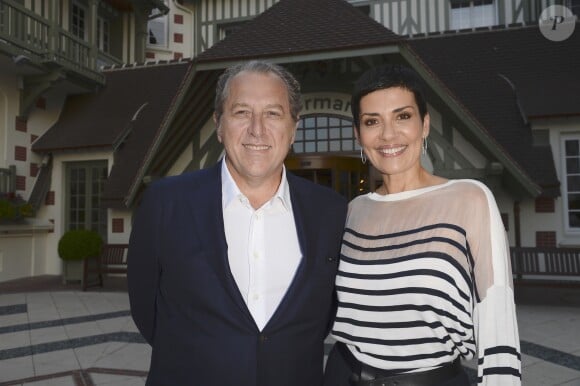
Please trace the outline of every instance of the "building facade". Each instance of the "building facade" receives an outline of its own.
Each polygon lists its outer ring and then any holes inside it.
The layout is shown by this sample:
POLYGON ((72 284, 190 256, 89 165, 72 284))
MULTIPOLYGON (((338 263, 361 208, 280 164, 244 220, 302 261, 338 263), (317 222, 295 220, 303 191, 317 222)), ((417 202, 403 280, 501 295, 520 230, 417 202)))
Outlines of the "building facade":
POLYGON ((57 157, 32 151, 32 144, 57 122, 67 100, 78 96, 98 93, 105 85, 105 76, 102 71, 102 66, 143 61, 145 55, 147 24, 153 10, 163 13, 169 11, 162 1, 96 0, 1 0, 0 8, 0 198, 5 204, 19 198, 27 201, 32 206, 34 215, 21 221, 13 221, 5 216, 0 216, 0 280, 61 271, 60 262, 56 253, 57 240, 66 228, 96 228, 102 232, 106 214, 101 209, 93 210, 91 199, 77 204, 78 210, 65 213, 64 206, 66 186, 81 184, 81 179, 92 192, 98 192, 109 168, 111 153, 107 148, 73 149, 57 157), (87 181, 81 174, 89 172, 87 181), (86 165, 80 173, 79 165, 86 165))
POLYGON ((376 188, 380 179, 374 170, 360 161, 350 113, 351 82, 369 67, 387 62, 408 64, 421 74, 426 83, 432 127, 425 167, 447 178, 476 178, 487 184, 496 196, 512 246, 580 246, 580 109, 571 99, 580 89, 577 78, 580 62, 577 50, 579 29, 561 43, 542 37, 538 26, 546 9, 558 3, 578 14, 578 1, 520 0, 356 0, 148 1, 28 1, 0 0, 1 65, 0 110, 0 167, 7 191, 20 196, 35 207, 35 216, 13 224, 0 223, 0 280, 40 274, 59 274, 62 267, 55 250, 60 236, 68 229, 86 228, 98 230, 108 243, 127 242, 131 228, 131 215, 148 181, 201 168, 218 161, 222 154, 211 118, 215 81, 226 66, 251 58, 261 58, 285 65, 303 84, 304 107, 297 136, 286 166, 294 173, 332 187, 349 198, 376 188), (49 27, 33 39, 37 18, 49 27))

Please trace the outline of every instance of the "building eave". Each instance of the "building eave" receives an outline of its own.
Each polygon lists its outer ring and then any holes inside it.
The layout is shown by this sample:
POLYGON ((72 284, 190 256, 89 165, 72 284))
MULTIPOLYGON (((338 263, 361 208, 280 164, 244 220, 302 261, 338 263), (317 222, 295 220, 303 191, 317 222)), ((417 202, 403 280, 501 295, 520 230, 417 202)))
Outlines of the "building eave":
POLYGON ((251 57, 231 57, 220 60, 202 61, 198 61, 197 67, 198 71, 225 69, 232 65, 252 59, 259 59, 266 60, 273 63, 280 64, 286 64, 306 62, 347 58, 367 56, 373 56, 385 54, 395 54, 400 52, 399 46, 396 42, 392 44, 341 50, 334 50, 300 53, 285 55, 264 55, 251 57))

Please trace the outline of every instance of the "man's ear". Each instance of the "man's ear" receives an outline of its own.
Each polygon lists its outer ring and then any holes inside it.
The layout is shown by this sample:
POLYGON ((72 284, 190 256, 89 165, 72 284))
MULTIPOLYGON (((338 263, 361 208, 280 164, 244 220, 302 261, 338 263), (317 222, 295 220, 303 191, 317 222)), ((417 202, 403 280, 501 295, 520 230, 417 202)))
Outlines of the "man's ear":
POLYGON ((216 127, 216 132, 217 138, 220 143, 222 143, 222 132, 217 115, 214 111, 213 116, 213 120, 216 127))
POLYGON ((300 123, 300 117, 298 117, 298 118, 294 127, 294 128, 290 144, 292 145, 293 144, 295 140, 295 136, 299 125, 300 123))

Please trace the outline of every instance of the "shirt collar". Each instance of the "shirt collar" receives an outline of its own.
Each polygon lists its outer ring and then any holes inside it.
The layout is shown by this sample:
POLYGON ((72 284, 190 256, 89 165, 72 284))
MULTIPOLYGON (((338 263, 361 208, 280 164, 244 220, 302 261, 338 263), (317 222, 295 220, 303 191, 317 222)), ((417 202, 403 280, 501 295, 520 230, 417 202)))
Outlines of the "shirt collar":
MULTIPOLYGON (((231 204, 234 199, 246 198, 244 194, 240 191, 231 174, 226 164, 226 156, 223 157, 221 168, 222 192, 222 206, 224 210, 226 208, 231 204)), ((283 168, 281 182, 276 193, 269 202, 271 202, 276 199, 280 201, 286 211, 291 210, 291 203, 289 185, 286 176, 286 169, 283 164, 283 168)))

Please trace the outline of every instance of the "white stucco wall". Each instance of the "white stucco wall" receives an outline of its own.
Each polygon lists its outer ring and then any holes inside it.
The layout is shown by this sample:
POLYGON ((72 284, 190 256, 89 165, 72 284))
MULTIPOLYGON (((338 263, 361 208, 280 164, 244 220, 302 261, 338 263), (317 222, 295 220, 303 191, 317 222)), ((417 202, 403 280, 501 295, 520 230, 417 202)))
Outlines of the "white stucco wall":
POLYGON ((15 76, 10 76, 0 73, 0 153, 0 167, 6 167, 13 164, 17 166, 17 173, 21 175, 24 163, 20 161, 14 161, 14 145, 23 145, 31 141, 26 142, 27 137, 26 133, 15 131, 15 118, 19 113, 19 102, 20 98, 19 87, 19 78, 15 76))
POLYGON ((115 210, 109 209, 108 212, 108 233, 106 242, 112 244, 121 244, 128 243, 131 230, 132 220, 132 212, 128 210, 115 210), (124 224, 123 232, 113 232, 113 228, 111 223, 112 219, 122 219, 124 224))
POLYGON ((27 224, 21 225, 0 225, 0 281, 10 280, 22 277, 44 274, 46 250, 46 240, 50 227, 27 224))

